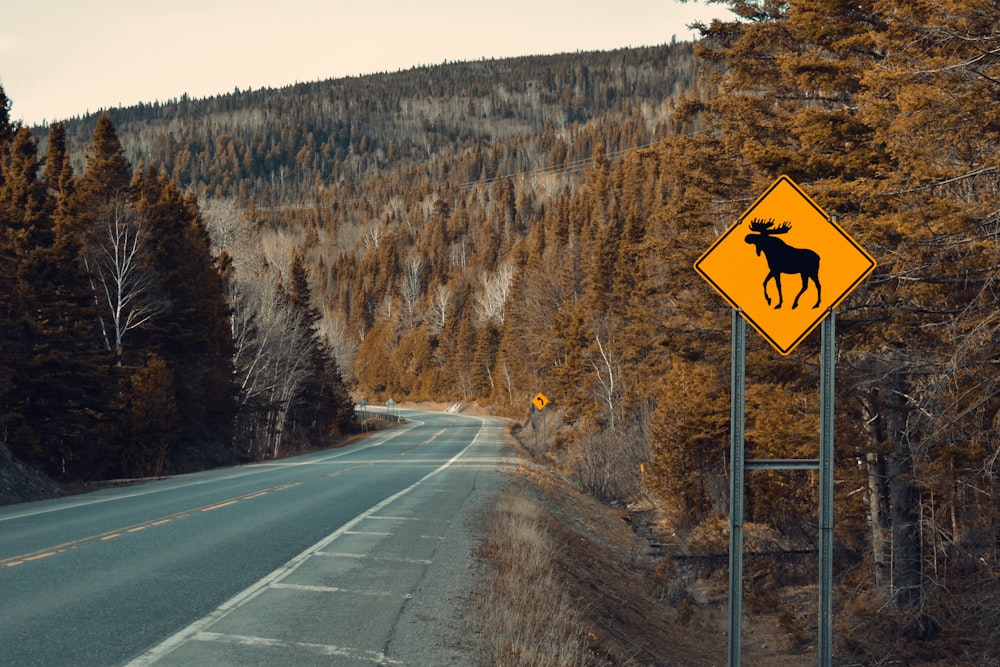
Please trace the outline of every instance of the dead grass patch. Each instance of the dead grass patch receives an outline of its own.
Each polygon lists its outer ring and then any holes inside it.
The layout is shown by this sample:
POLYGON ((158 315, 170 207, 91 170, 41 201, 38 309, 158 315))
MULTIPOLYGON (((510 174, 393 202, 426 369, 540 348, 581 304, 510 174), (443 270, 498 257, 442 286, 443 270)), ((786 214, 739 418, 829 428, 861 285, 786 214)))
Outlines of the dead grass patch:
POLYGON ((648 545, 635 535, 626 520, 628 516, 593 500, 544 470, 528 466, 520 470, 516 481, 497 497, 487 518, 486 539, 477 550, 489 569, 477 596, 474 629, 482 664, 515 667, 643 665, 696 667, 721 664, 725 658, 725 637, 706 643, 697 626, 681 627, 676 610, 656 599, 649 581, 656 562, 648 554, 648 545))

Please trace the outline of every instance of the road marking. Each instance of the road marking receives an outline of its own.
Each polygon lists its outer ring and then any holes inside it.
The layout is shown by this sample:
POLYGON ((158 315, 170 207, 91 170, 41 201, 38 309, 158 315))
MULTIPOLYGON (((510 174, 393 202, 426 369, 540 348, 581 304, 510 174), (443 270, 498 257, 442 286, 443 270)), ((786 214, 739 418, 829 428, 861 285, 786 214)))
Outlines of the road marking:
POLYGON ((293 642, 270 638, 209 632, 201 632, 192 638, 197 641, 225 643, 261 648, 298 649, 325 656, 336 656, 379 665, 402 665, 400 661, 390 659, 380 652, 338 646, 334 645, 302 642, 293 642))
MULTIPOLYGON (((126 667, 144 667, 153 664, 182 645, 203 635, 216 635, 205 630, 220 621, 234 611, 248 604, 262 593, 292 574, 305 562, 363 521, 376 514, 397 500, 410 493, 427 481, 452 466, 469 450, 479 445, 479 440, 486 429, 482 420, 480 429, 470 443, 448 461, 407 487, 393 494, 354 517, 335 531, 236 595, 219 605, 215 610, 195 621, 128 663, 126 667)), ((283 643, 279 645, 295 645, 283 643)))
POLYGON ((433 563, 433 560, 398 557, 392 557, 372 556, 369 554, 360 554, 340 552, 319 551, 314 554, 318 556, 337 558, 363 559, 370 558, 375 561, 384 562, 391 562, 415 564, 429 565, 433 563))
POLYGON ((321 592, 334 593, 347 592, 346 590, 338 587, 311 585, 295 584, 275 583, 270 587, 273 589, 280 589, 304 591, 315 592, 321 592))
MULTIPOLYGON (((170 485, 164 485, 124 494, 63 503, 59 501, 40 501, 46 503, 59 502, 58 504, 37 509, 17 510, 0 515, 0 523, 12 520, 121 500, 127 500, 148 495, 230 480, 268 472, 278 467, 294 467, 324 462, 378 446, 424 423, 414 419, 404 426, 394 429, 384 436, 373 439, 370 443, 339 450, 335 453, 301 461, 271 462, 250 464, 240 467, 236 473, 222 477, 214 477, 170 485)), ((135 480, 140 483, 148 481, 165 481, 173 478, 157 478, 148 480, 135 480)), ((193 473, 200 476, 207 473, 193 473)))
POLYGON ((58 553, 54 551, 52 552, 43 553, 29 557, 25 557, 23 561, 31 561, 38 560, 49 557, 58 553))
MULTIPOLYGON (((161 518, 107 531, 94 535, 87 536, 25 554, 16 555, 0 560, 0 566, 12 567, 53 555, 62 553, 85 543, 95 541, 108 541, 119 537, 124 533, 136 533, 149 527, 158 526, 177 520, 185 518, 198 511, 205 512, 221 508, 262 495, 261 491, 241 496, 218 503, 190 510, 186 510, 161 518)), ((263 491, 267 493, 297 486, 302 482, 294 482, 280 485, 263 491)))
POLYGON ((338 552, 318 551, 314 555, 339 558, 345 558, 360 559, 367 558, 368 554, 361 554, 342 552, 338 552))
POLYGON ((384 591, 364 591, 328 586, 301 584, 279 583, 275 583, 270 586, 271 589, 300 591, 307 592, 334 593, 347 593, 353 595, 357 595, 373 597, 390 597, 394 594, 384 591))
POLYGON ((206 512, 236 504, 238 502, 242 499, 244 500, 248 498, 242 498, 240 499, 234 499, 226 501, 213 505, 206 507, 201 508, 200 512, 206 512))

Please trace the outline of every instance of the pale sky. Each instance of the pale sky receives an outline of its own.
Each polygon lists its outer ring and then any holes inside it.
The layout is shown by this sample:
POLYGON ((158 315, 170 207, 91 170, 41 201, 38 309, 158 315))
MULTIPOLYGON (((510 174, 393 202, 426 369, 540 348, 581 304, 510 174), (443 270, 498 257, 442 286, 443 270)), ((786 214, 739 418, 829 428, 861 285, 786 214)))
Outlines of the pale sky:
POLYGON ((108 108, 175 99, 186 93, 194 99, 261 87, 279 88, 290 84, 405 69, 448 62, 646 46, 694 38, 687 26, 698 20, 733 16, 721 6, 700 1, 650 0, 363 0, 86 0, 17 0, 4 7, 0 33, 0 83, 12 102, 11 117, 28 125, 49 122, 108 108))

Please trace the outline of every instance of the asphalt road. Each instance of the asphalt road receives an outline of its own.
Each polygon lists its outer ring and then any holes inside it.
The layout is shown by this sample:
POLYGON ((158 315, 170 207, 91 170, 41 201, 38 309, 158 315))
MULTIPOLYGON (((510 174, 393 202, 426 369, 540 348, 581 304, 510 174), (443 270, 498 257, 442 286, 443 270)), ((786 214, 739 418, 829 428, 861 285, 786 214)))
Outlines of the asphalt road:
POLYGON ((73 665, 469 665, 472 654, 455 609, 473 579, 471 517, 482 501, 502 484, 503 422, 490 418, 401 410, 408 423, 344 448, 268 463, 211 471, 55 500, 0 508, 0 665, 7 667, 73 665))

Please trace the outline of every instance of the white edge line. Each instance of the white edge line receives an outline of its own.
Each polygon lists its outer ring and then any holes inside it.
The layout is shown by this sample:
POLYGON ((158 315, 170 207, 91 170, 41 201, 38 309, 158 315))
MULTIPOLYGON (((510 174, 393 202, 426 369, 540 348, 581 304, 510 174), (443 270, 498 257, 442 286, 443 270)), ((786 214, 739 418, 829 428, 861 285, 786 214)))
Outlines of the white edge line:
POLYGON ((365 519, 412 491, 427 480, 448 468, 478 442, 485 428, 485 420, 480 419, 480 429, 470 443, 452 458, 408 487, 386 498, 350 520, 335 531, 250 586, 223 603, 213 611, 192 623, 135 659, 127 663, 125 667, 143 667, 151 665, 229 614, 252 600, 273 584, 292 574, 301 564, 365 519))

